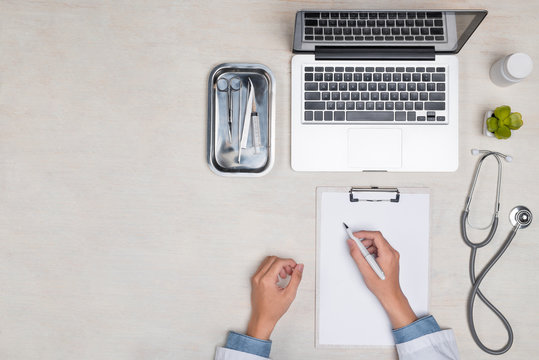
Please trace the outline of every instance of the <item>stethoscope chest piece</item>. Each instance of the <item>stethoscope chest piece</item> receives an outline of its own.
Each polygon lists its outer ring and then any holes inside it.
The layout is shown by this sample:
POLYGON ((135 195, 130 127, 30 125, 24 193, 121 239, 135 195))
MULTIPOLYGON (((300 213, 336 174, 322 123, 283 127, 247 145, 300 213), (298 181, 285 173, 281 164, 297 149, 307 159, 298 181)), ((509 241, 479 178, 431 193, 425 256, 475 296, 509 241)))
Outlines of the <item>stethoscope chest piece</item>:
POLYGON ((515 207, 511 210, 509 215, 510 221, 513 226, 519 225, 519 229, 524 229, 530 225, 533 217, 531 211, 525 206, 520 205, 515 207))

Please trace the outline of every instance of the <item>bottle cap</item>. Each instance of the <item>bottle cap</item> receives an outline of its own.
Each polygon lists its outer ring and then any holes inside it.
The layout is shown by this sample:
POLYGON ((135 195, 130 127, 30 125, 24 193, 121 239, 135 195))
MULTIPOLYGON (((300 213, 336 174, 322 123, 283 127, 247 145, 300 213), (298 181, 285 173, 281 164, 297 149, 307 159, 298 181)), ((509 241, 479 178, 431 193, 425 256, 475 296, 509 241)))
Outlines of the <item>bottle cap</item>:
POLYGON ((505 72, 509 78, 513 78, 515 80, 521 80, 527 77, 531 72, 533 68, 533 62, 531 58, 527 54, 523 53, 514 53, 506 58, 505 65, 505 72))

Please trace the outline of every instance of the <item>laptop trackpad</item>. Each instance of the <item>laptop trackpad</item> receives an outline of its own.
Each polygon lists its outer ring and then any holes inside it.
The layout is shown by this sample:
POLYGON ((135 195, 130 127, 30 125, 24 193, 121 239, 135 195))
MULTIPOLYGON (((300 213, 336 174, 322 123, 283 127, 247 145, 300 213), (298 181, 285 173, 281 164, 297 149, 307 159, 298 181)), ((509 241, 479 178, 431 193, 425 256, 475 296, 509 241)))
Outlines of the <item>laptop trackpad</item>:
POLYGON ((399 168, 402 166, 402 134, 401 129, 350 129, 348 132, 348 165, 351 167, 360 168, 366 170, 381 170, 399 168))

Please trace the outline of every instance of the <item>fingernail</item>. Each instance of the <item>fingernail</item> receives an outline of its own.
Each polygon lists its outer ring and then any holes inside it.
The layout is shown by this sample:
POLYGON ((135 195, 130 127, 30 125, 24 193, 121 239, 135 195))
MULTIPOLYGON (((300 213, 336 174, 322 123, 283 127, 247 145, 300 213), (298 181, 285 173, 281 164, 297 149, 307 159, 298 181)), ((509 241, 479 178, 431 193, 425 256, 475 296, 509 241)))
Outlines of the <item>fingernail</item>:
POLYGON ((304 264, 299 264, 298 263, 297 268, 300 273, 302 273, 304 268, 304 264))

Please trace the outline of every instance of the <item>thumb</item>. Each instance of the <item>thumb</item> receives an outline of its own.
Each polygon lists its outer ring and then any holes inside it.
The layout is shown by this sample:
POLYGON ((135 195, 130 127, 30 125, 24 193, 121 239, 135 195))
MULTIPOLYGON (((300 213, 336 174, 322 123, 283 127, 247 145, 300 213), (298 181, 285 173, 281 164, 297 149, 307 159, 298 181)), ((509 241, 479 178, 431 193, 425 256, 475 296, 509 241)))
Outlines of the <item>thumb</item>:
POLYGON ((286 289, 287 293, 293 293, 294 297, 297 292, 297 290, 301 281, 304 267, 304 264, 298 264, 293 270, 290 281, 286 289))

